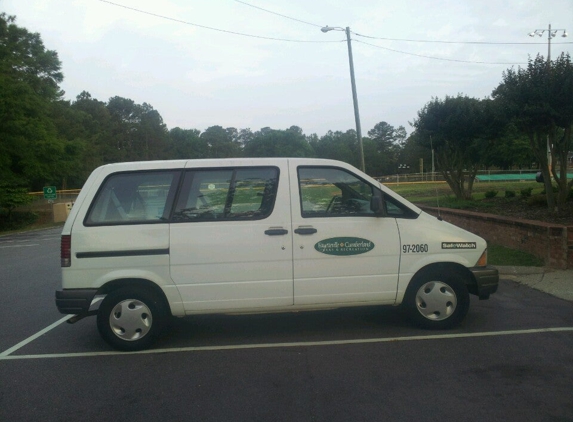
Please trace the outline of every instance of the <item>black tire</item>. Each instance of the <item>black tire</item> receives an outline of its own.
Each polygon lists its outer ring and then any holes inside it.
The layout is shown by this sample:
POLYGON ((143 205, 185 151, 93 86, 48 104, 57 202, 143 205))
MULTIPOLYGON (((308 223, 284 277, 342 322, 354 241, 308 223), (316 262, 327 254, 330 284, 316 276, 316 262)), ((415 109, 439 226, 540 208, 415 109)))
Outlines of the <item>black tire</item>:
POLYGON ((403 305, 411 320, 417 325, 425 329, 447 329, 452 328, 460 324, 468 313, 470 298, 463 276, 457 272, 449 269, 427 271, 415 277, 411 282, 406 292, 403 305))
POLYGON ((168 311, 164 301, 155 294, 151 290, 139 287, 123 287, 108 294, 101 303, 97 316, 97 327, 102 338, 115 349, 123 351, 134 351, 146 349, 152 344, 165 326, 168 319, 168 311))

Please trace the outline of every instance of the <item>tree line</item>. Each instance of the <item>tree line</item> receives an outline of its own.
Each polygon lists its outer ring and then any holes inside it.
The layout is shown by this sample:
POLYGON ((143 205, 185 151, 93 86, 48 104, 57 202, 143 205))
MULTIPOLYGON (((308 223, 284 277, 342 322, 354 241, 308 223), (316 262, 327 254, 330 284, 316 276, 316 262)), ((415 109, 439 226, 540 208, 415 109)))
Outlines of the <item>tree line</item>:
MULTIPOLYGON (((46 49, 39 35, 17 25, 16 18, 2 13, 0 17, 0 176, 0 184, 5 187, 38 190, 47 185, 54 185, 61 189, 81 187, 90 172, 99 165, 116 162, 141 160, 281 156, 331 158, 344 161, 359 167, 360 155, 356 130, 329 131, 321 137, 316 134, 306 135, 300 127, 294 125, 286 129, 262 128, 258 131, 213 125, 205 130, 176 128, 168 129, 159 112, 148 103, 138 104, 130 99, 116 96, 102 102, 84 91, 73 100, 66 100, 60 86, 63 76, 57 52, 46 49)), ((446 178, 456 196, 463 198, 471 197, 471 184, 478 168, 528 168, 534 163, 539 166, 550 183, 550 171, 564 191, 567 187, 567 177, 557 172, 558 166, 549 167, 542 146, 545 138, 549 137, 554 164, 565 164, 570 147, 573 109, 573 69, 569 55, 563 55, 548 64, 540 57, 530 61, 527 69, 510 69, 504 72, 502 81, 489 98, 477 99, 461 95, 432 100, 425 105, 411 124, 414 130, 409 136, 403 126, 395 127, 384 121, 375 125, 363 139, 366 172, 374 176, 394 174, 401 165, 418 170, 420 158, 430 164, 432 148, 435 152, 437 168, 446 178)), ((552 205, 557 207, 562 198, 559 192, 552 205)))
POLYGON ((434 98, 421 109, 413 123, 415 137, 419 145, 435 149, 438 165, 446 180, 458 198, 470 199, 472 190, 472 185, 478 170, 492 165, 503 168, 517 163, 534 162, 542 173, 549 209, 556 212, 565 205, 573 185, 573 179, 568 181, 568 156, 572 148, 573 106, 573 64, 569 54, 562 54, 553 61, 546 61, 541 55, 529 60, 527 68, 509 69, 503 73, 502 80, 492 93, 491 98, 477 99, 461 95, 454 97, 447 96, 443 99, 434 98), (556 184, 557 192, 553 192, 552 179, 556 184))

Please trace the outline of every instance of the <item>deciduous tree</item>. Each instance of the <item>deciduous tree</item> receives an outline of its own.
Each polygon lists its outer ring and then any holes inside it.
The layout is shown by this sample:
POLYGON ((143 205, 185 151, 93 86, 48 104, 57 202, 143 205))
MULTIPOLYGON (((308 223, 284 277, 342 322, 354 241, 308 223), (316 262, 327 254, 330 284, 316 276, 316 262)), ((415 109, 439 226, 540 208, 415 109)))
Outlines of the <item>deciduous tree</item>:
POLYGON ((39 34, 30 32, 24 28, 17 26, 15 17, 1 13, 0 18, 0 93, 0 140, 0 177, 5 181, 33 186, 38 186, 49 180, 53 181, 57 176, 53 171, 58 169, 58 163, 63 147, 50 116, 51 105, 61 97, 62 93, 58 84, 64 79, 60 69, 61 64, 55 51, 46 49, 39 34))
POLYGON ((487 109, 488 101, 471 98, 460 94, 455 97, 446 96, 443 100, 435 98, 424 106, 413 123, 417 133, 415 139, 424 147, 434 149, 437 168, 441 173, 458 199, 467 199, 471 198, 474 179, 480 166, 483 162, 487 141, 492 135, 491 116, 487 109))
MULTIPOLYGON (((313 150, 316 157, 321 158, 338 160, 346 162, 355 166, 360 166, 358 143, 356 131, 351 129, 345 132, 339 131, 329 131, 321 137, 315 136, 309 139, 309 143, 313 150)), ((365 160, 369 160, 369 155, 365 153, 365 160)), ((367 161, 367 168, 369 168, 370 161, 367 161)))
POLYGON ((206 143, 208 150, 208 158, 225 158, 240 157, 242 154, 241 148, 242 146, 238 139, 238 131, 234 128, 224 128, 221 126, 213 126, 206 129, 200 136, 201 140, 206 143))
POLYGON ((368 157, 368 163, 366 167, 370 173, 380 175, 393 173, 397 169, 399 155, 404 146, 407 135, 405 128, 402 125, 397 128, 384 121, 376 124, 368 133, 370 140, 374 146, 370 146, 367 138, 364 139, 365 156, 368 157), (371 150, 366 154, 367 149, 371 150))
POLYGON ((564 53, 555 60, 548 63, 540 54, 534 59, 530 59, 527 68, 509 69, 503 74, 503 80, 493 92, 493 98, 501 103, 520 131, 528 136, 531 149, 540 165, 546 189, 548 206, 552 210, 557 210, 565 204, 569 190, 573 185, 573 181, 567 183, 567 155, 572 146, 573 104, 573 66, 570 55, 564 53), (552 176, 558 187, 558 196, 554 195, 551 184, 552 176), (547 151, 548 144, 553 165, 549 166, 547 151))
POLYGON ((269 128, 263 128, 259 131, 254 133, 252 139, 245 143, 244 152, 245 156, 250 157, 312 157, 313 151, 306 138, 302 133, 302 129, 296 126, 292 126, 285 130, 277 130, 269 128))

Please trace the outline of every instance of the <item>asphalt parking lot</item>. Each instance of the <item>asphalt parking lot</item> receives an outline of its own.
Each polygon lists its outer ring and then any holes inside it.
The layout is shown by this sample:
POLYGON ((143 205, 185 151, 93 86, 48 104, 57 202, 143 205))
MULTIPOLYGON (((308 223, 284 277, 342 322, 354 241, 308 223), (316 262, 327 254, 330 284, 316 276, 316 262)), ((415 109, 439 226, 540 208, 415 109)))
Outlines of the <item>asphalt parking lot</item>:
POLYGON ((54 306, 54 292, 59 286, 59 228, 45 231, 0 237, 0 321, 0 421, 125 420, 270 421, 429 420, 500 421, 517 420, 540 421, 573 421, 573 303, 531 288, 515 279, 503 279, 499 291, 487 301, 472 300, 468 316, 461 327, 447 331, 425 331, 414 328, 396 308, 376 307, 265 315, 226 315, 186 317, 175 322, 172 330, 160 339, 152 350, 133 354, 113 351, 98 336, 94 318, 87 318, 71 326, 54 306))

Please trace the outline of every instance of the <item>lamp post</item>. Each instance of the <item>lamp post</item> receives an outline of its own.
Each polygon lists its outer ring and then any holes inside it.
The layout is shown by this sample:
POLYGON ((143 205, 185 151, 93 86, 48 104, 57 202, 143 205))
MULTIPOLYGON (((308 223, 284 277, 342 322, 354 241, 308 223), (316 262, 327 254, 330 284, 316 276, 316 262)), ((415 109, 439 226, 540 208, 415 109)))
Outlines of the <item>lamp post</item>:
POLYGON ((361 166, 361 170, 365 172, 365 162, 362 138, 359 112, 356 87, 355 80, 353 60, 351 44, 350 31, 349 27, 344 28, 338 27, 332 27, 326 26, 320 29, 324 33, 334 30, 338 31, 342 31, 346 32, 348 49, 351 82, 355 119, 356 129, 360 152, 361 166))
POLYGON ((551 28, 551 24, 549 24, 548 29, 537 29, 527 35, 531 37, 537 36, 541 37, 546 31, 548 34, 548 60, 547 58, 548 63, 550 62, 551 58, 551 39, 555 37, 559 31, 563 31, 562 37, 567 37, 568 35, 566 29, 553 29, 551 28))
MULTIPOLYGON (((551 58, 551 39, 555 37, 559 31, 563 31, 562 37, 567 37, 568 35, 566 29, 552 29, 550 23, 547 29, 536 29, 532 32, 528 34, 531 37, 537 36, 541 37, 546 31, 548 35, 547 39, 548 41, 548 50, 547 63, 548 69, 550 68, 551 58)), ((551 174, 552 162, 549 135, 547 137, 547 153, 548 167, 551 174)))
POLYGON ((432 182, 436 181, 435 180, 435 170, 434 153, 434 149, 433 147, 432 138, 430 134, 431 151, 432 161, 432 182))
POLYGON ((409 170, 410 166, 406 164, 400 164, 398 165, 397 178, 397 186, 399 186, 399 178, 400 170, 409 170))

